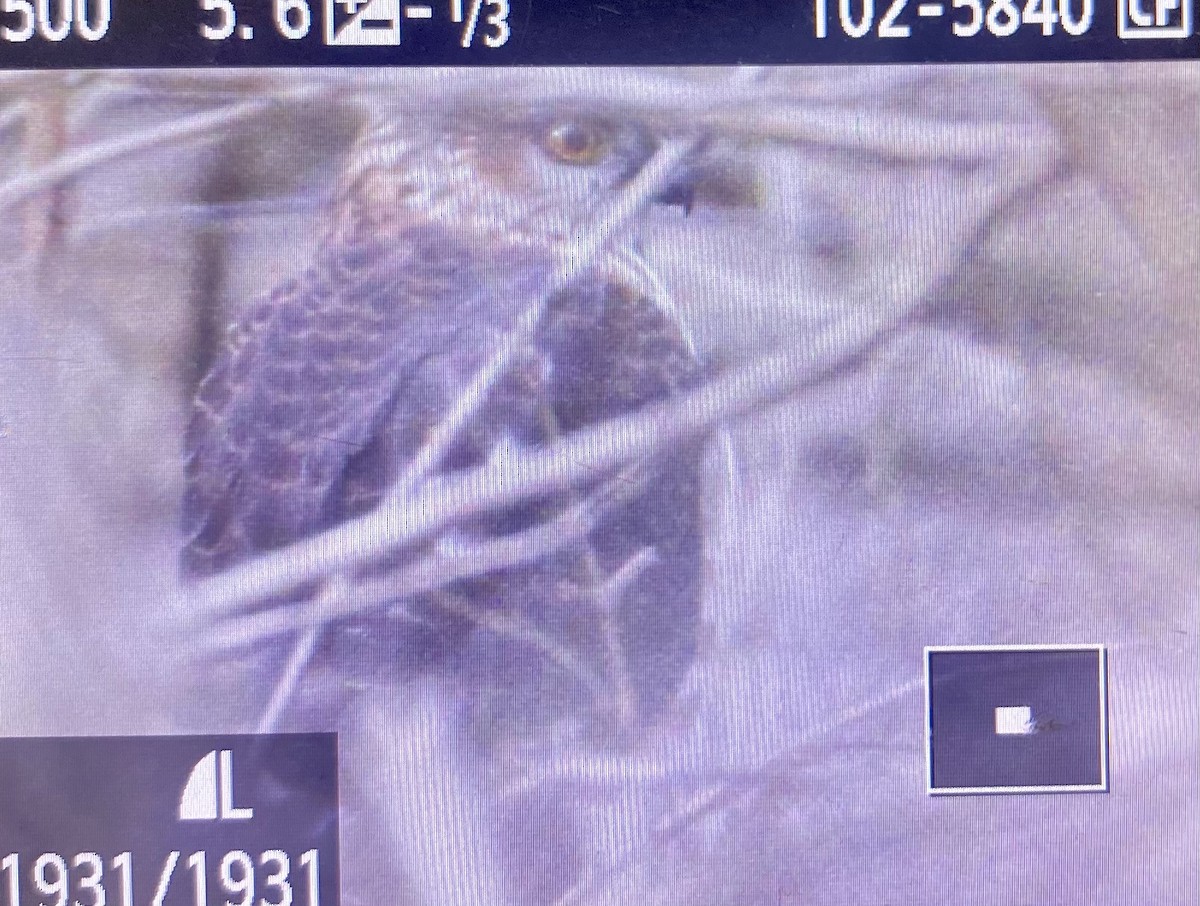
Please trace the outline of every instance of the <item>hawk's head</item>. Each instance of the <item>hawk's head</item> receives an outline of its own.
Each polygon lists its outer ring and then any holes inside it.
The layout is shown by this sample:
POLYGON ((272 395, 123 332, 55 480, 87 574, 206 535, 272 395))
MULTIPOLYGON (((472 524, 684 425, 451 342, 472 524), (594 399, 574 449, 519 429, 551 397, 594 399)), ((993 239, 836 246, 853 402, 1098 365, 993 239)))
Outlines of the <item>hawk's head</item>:
MULTIPOLYGON (((570 237, 595 210, 628 183, 653 156, 661 141, 652 128, 639 120, 602 112, 513 113, 455 111, 453 115, 389 124, 375 129, 363 139, 353 158, 341 203, 345 213, 382 231, 432 223, 461 233, 471 242, 541 244, 570 237)), ((752 186, 733 184, 728 171, 718 166, 689 163, 662 192, 660 201, 690 205, 697 192, 740 203, 752 200, 752 186), (704 192, 701 181, 724 183, 704 192)))

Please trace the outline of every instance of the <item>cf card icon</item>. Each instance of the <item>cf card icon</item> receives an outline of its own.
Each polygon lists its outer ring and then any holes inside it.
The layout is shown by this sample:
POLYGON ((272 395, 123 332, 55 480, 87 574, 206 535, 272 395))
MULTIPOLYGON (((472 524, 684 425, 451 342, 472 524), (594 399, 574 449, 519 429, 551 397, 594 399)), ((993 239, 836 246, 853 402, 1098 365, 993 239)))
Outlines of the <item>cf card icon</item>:
POLYGON ((1118 0, 1118 15, 1117 30, 1119 39, 1183 39, 1192 35, 1192 11, 1194 0, 1118 0))
POLYGON ((325 0, 325 43, 330 46, 395 46, 401 43, 401 17, 400 0, 325 0))

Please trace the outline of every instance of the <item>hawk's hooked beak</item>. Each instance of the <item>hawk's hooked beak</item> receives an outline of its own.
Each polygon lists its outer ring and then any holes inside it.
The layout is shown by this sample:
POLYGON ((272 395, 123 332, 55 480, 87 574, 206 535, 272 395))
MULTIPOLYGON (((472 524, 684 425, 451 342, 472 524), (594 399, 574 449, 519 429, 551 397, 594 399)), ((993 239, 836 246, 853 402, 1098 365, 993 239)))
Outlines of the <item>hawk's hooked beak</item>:
POLYGON ((677 173, 653 199, 657 202, 665 205, 682 207, 686 214, 690 214, 693 208, 702 205, 728 209, 761 207, 766 193, 761 178, 750 159, 701 156, 697 159, 685 162, 677 173))

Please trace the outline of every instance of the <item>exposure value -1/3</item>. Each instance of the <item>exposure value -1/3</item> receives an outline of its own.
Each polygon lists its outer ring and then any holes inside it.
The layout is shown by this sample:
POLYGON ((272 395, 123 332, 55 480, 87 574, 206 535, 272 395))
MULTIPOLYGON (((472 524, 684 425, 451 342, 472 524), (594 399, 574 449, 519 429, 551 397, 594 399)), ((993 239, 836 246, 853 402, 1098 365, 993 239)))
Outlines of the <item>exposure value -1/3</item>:
POLYGON ((1016 0, 957 0, 909 3, 909 0, 888 0, 877 9, 875 0, 815 0, 815 37, 828 38, 831 27, 848 37, 906 38, 911 36, 910 7, 914 7, 918 18, 929 20, 950 20, 950 30, 954 36, 968 38, 984 33, 1001 38, 1013 36, 1024 26, 1040 26, 1042 36, 1053 36, 1059 29, 1067 35, 1077 37, 1085 34, 1091 27, 1094 17, 1094 0, 1024 0, 1023 6, 1016 0))

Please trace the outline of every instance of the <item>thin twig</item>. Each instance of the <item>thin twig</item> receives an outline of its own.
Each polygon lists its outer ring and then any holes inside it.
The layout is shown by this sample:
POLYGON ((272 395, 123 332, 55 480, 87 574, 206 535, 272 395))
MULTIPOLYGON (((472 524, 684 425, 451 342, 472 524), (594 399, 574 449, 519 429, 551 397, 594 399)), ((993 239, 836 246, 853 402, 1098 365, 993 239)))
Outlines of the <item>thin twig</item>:
POLYGON ((75 236, 81 241, 111 234, 117 230, 133 228, 154 229, 156 221, 200 224, 221 223, 241 226, 256 220, 289 216, 304 216, 327 207, 334 197, 332 193, 296 194, 276 199, 258 199, 228 204, 210 203, 183 204, 173 203, 142 207, 126 206, 119 210, 99 212, 75 229, 75 236))
POLYGON ((659 561, 659 555, 655 547, 647 546, 642 548, 633 555, 604 581, 599 590, 597 603, 601 611, 611 613, 617 608, 623 599, 625 593, 636 579, 650 566, 659 561))
POLYGON ((902 683, 878 696, 841 712, 832 720, 806 730, 784 751, 769 757, 737 777, 699 791, 669 815, 658 822, 650 832, 651 839, 632 852, 600 868, 591 869, 565 893, 554 901, 554 906, 572 906, 586 901, 592 894, 635 865, 681 835, 699 819, 720 809, 729 807, 760 785, 764 775, 773 770, 785 767, 801 755, 813 741, 872 712, 891 705, 923 688, 923 678, 902 683))
POLYGON ((532 623, 517 619, 503 611, 482 610, 463 601, 451 592, 437 594, 436 604, 440 609, 468 620, 497 636, 533 647, 550 661, 583 683, 594 696, 599 697, 604 693, 604 681, 569 648, 563 645, 532 623))
POLYGON ((624 634, 618 619, 618 607, 628 587, 659 556, 653 547, 643 547, 607 579, 600 581, 602 571, 595 553, 589 549, 586 558, 588 567, 598 585, 594 595, 615 693, 617 723, 624 730, 632 729, 635 717, 637 697, 634 680, 625 648, 624 634))
POLYGON ((304 634, 301 640, 292 650, 283 671, 272 692, 272 696, 259 721, 257 732, 264 734, 272 732, 282 718, 297 685, 315 651, 319 638, 319 633, 310 632, 304 634))

